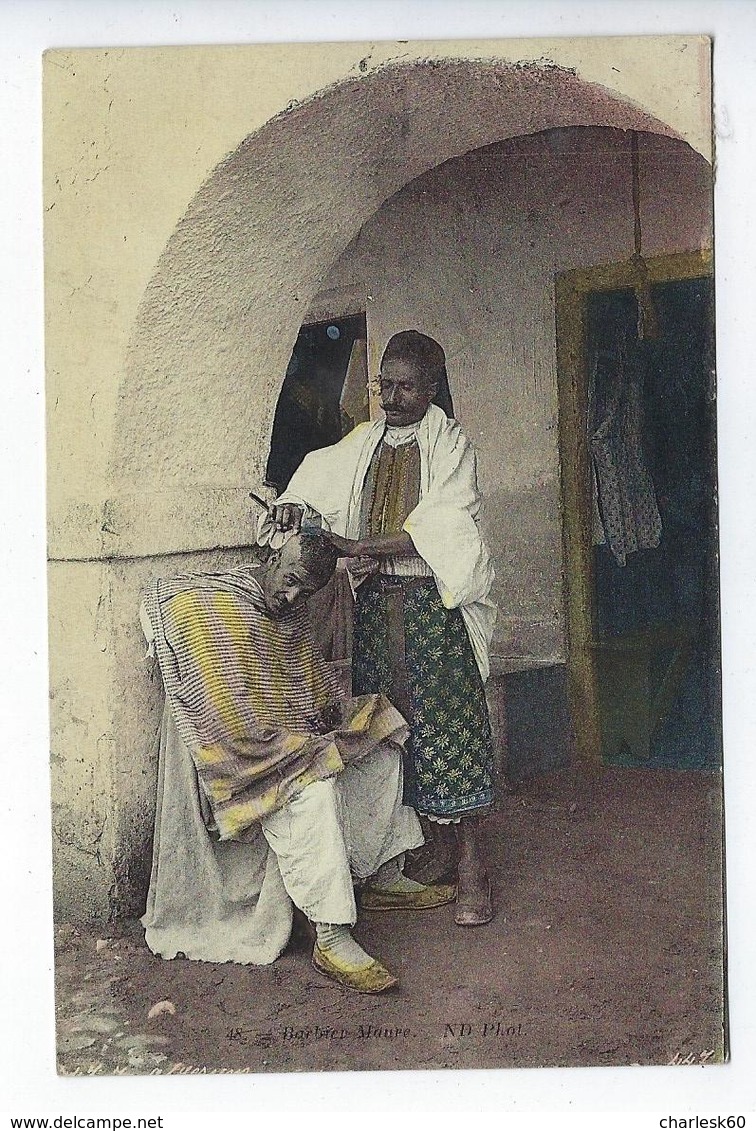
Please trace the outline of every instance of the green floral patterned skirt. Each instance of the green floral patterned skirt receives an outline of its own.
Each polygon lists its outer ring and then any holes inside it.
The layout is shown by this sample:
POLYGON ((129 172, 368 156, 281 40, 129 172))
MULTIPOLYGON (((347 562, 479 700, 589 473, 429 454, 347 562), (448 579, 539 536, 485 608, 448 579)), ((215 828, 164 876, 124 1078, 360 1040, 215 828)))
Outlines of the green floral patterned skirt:
POLYGON ((384 693, 403 714, 411 727, 411 739, 406 748, 404 801, 426 815, 449 819, 477 812, 490 806, 493 800, 493 748, 484 688, 460 610, 445 609, 432 579, 401 579, 380 575, 367 580, 358 591, 355 615, 352 668, 352 694, 384 693))

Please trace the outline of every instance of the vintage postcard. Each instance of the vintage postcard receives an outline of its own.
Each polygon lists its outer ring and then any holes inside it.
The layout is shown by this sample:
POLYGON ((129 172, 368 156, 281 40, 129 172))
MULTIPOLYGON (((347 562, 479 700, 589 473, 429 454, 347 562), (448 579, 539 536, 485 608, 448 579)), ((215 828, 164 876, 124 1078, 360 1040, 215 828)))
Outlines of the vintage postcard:
POLYGON ((669 37, 50 50, 43 59, 50 650, 58 1071, 64 1075, 246 1073, 312 1070, 712 1064, 726 1060, 710 39, 669 37))

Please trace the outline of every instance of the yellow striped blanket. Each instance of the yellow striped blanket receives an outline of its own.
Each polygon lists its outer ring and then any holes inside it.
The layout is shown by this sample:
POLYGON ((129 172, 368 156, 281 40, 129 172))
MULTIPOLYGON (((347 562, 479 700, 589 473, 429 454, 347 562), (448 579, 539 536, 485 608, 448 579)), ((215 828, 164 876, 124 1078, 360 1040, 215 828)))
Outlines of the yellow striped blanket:
POLYGON ((404 743, 409 732, 403 718, 385 697, 373 695, 347 699, 312 639, 307 609, 303 605, 276 619, 269 617, 253 567, 243 567, 220 574, 195 574, 157 580, 145 595, 145 606, 155 637, 155 646, 165 690, 180 734, 191 753, 220 838, 237 840, 263 815, 278 808, 308 783, 337 774, 348 760, 364 756, 380 742, 404 743))

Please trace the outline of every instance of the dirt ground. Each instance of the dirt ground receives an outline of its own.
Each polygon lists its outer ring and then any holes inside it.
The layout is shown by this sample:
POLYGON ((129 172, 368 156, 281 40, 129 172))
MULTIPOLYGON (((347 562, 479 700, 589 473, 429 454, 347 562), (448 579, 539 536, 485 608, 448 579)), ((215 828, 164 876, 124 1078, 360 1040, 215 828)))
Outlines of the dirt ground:
POLYGON ((453 905, 422 913, 362 913, 356 933, 362 943, 400 977, 399 990, 379 997, 356 995, 325 980, 310 965, 308 944, 300 933, 277 963, 263 967, 160 960, 147 951, 138 922, 93 926, 62 924, 57 929, 58 1070, 65 1074, 129 1074, 304 1070, 706 1063, 724 1058, 719 776, 692 773, 611 769, 589 780, 564 770, 529 782, 504 797, 500 812, 489 819, 487 834, 498 914, 490 925, 467 930, 455 926, 453 905), (162 1001, 162 1012, 148 1019, 149 1010, 162 1001))

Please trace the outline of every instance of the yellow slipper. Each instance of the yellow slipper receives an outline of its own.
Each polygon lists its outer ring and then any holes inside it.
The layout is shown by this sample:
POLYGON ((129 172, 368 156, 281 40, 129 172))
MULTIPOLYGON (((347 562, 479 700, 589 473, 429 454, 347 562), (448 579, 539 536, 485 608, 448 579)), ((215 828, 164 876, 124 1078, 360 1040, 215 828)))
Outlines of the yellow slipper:
POLYGON ((364 890, 361 897, 361 907, 365 910, 425 910, 435 908, 453 902, 456 897, 456 886, 451 884, 426 885, 421 891, 409 892, 396 892, 371 886, 364 890))
POLYGON ((339 960, 333 953, 315 944, 312 956, 312 963, 315 969, 337 983, 358 992, 376 994, 390 989, 398 984, 398 980, 379 962, 375 959, 368 967, 356 969, 339 960))

